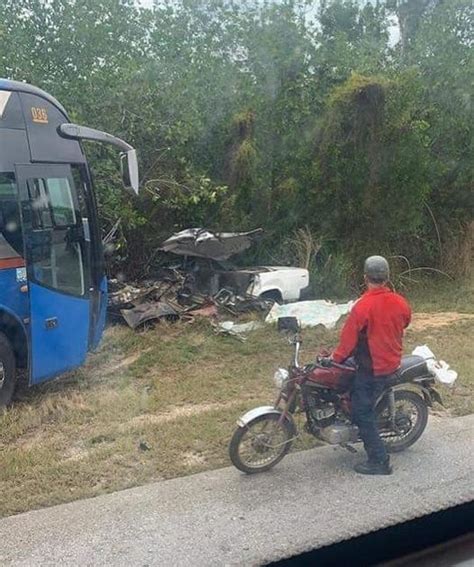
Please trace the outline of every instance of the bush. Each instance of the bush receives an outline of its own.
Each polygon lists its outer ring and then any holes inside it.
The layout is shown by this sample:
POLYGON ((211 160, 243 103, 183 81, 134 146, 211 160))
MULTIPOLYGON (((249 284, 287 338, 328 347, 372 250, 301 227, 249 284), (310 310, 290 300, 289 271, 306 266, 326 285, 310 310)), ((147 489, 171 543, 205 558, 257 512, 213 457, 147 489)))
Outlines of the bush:
POLYGON ((311 264, 309 268, 310 272, 310 281, 312 292, 314 297, 320 299, 339 299, 346 300, 350 297, 358 295, 358 291, 355 276, 356 271, 350 261, 343 254, 320 254, 311 264))

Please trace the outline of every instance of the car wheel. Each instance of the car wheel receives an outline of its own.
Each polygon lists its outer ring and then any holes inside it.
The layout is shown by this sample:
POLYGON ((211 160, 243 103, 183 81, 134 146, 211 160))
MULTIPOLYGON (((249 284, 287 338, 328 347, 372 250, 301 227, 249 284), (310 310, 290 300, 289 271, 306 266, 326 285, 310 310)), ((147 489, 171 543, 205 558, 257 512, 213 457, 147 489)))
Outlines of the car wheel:
POLYGON ((273 290, 262 293, 259 297, 262 299, 266 301, 271 301, 274 303, 278 303, 279 305, 283 304, 283 299, 280 292, 277 290, 273 290))

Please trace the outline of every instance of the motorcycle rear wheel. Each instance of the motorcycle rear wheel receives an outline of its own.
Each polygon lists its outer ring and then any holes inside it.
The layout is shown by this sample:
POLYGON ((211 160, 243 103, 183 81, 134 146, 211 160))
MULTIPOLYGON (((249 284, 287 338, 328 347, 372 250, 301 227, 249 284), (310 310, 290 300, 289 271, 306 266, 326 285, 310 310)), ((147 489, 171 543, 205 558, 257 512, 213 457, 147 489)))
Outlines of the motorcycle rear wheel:
POLYGON ((426 427, 428 419, 428 407, 424 399, 418 393, 408 390, 395 390, 395 422, 399 424, 400 432, 392 430, 387 432, 387 426, 383 426, 389 421, 388 401, 385 397, 377 409, 377 418, 379 423, 382 427, 381 436, 386 446, 388 452, 393 453, 403 451, 414 444, 422 435, 426 427))
POLYGON ((245 426, 237 428, 232 437, 229 447, 229 454, 232 464, 241 471, 248 474, 252 474, 267 471, 280 462, 289 451, 293 442, 294 432, 292 425, 287 419, 279 423, 280 415, 272 413, 260 416, 251 421, 245 426))

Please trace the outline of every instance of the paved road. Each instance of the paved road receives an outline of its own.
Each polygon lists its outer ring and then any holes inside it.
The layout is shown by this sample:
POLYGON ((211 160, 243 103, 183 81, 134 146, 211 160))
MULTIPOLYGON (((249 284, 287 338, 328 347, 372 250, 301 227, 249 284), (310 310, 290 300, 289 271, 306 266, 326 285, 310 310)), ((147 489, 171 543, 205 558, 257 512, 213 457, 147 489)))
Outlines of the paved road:
POLYGON ((474 415, 463 418, 430 418, 430 425, 424 436, 413 448, 393 458, 397 473, 390 477, 363 477, 352 472, 351 466, 362 455, 353 455, 340 448, 326 447, 290 455, 271 472, 256 476, 246 476, 230 468, 167 481, 91 499, 15 516, 0 521, 0 565, 39 565, 190 566, 257 565, 312 549, 474 499, 474 461, 473 457, 474 415))

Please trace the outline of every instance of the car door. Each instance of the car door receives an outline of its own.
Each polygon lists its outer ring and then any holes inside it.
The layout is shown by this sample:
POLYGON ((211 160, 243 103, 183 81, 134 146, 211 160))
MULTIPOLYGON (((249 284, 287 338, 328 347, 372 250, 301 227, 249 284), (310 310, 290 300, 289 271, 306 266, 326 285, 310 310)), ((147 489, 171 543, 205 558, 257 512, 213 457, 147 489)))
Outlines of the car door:
POLYGON ((78 366, 84 362, 87 352, 89 332, 89 279, 88 256, 79 200, 70 165, 21 165, 16 167, 24 238, 30 308, 30 383, 37 383, 78 366))

